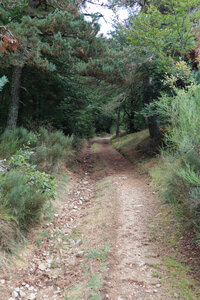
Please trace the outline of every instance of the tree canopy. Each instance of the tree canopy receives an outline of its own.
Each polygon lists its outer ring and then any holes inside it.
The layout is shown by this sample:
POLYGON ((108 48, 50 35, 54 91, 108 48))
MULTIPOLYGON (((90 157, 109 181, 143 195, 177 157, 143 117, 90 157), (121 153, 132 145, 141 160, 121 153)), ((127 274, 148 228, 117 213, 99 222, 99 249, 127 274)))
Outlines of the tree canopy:
MULTIPOLYGON (((115 22, 115 29, 110 37, 99 36, 98 12, 90 15, 90 19, 86 19, 82 9, 88 1, 60 1, 48 0, 44 1, 34 0, 16 1, 1 1, 0 12, 0 40, 1 76, 6 75, 9 82, 1 94, 1 126, 15 127, 17 123, 25 125, 28 119, 32 122, 49 122, 67 133, 76 132, 82 136, 94 132, 100 116, 107 122, 108 115, 103 107, 110 107, 109 125, 121 115, 121 124, 130 131, 137 130, 145 126, 145 115, 141 114, 145 107, 159 98, 163 91, 170 92, 170 84, 164 83, 165 79, 174 77, 178 86, 185 87, 192 79, 186 79, 185 73, 192 74, 189 66, 191 58, 190 54, 198 46, 198 37, 200 13, 198 0, 187 1, 183 0, 176 1, 156 0, 143 1, 137 0, 110 1, 100 4, 115 10, 122 6, 129 9, 130 17, 122 24, 115 22), (125 94, 124 101, 116 101, 117 97, 125 94), (80 132, 83 127, 85 134, 80 132), (119 105, 121 109, 120 115, 118 109, 119 105)), ((198 54, 193 59, 193 64, 198 70, 198 54)), ((147 125, 153 122, 148 116, 147 125)))

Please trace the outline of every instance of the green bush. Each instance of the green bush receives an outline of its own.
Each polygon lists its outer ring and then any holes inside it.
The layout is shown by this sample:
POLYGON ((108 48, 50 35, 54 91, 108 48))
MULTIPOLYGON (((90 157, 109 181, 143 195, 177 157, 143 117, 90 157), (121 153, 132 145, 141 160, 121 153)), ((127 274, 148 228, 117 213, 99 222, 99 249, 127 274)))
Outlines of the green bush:
POLYGON ((64 164, 68 164, 75 159, 75 152, 74 147, 80 145, 80 140, 72 136, 66 136, 60 131, 49 131, 43 127, 36 133, 30 132, 23 128, 18 128, 12 131, 7 130, 0 136, 0 154, 3 158, 7 158, 8 172, 1 172, 0 177, 0 249, 12 252, 14 251, 18 242, 23 240, 24 233, 33 225, 40 220, 41 216, 50 214, 53 208, 52 203, 56 196, 56 183, 54 177, 42 171, 44 170, 49 172, 56 171, 64 164))
POLYGON ((64 163, 69 165, 75 158, 74 143, 75 139, 73 135, 71 136, 65 136, 62 131, 49 131, 43 127, 40 127, 38 134, 38 141, 37 146, 34 150, 34 153, 32 157, 32 163, 39 165, 41 169, 50 172, 54 171, 58 171, 64 163))
MULTIPOLYGON (((57 172, 63 164, 70 165, 74 161, 75 157, 75 152, 74 148, 80 144, 80 140, 73 136, 65 136, 62 131, 56 130, 50 131, 43 127, 40 127, 37 133, 30 132, 24 128, 17 128, 11 131, 7 130, 0 136, 0 157, 5 158, 9 158, 19 150, 22 149, 27 149, 31 148, 33 152, 30 159, 32 163, 37 165, 42 170, 49 172, 57 172)), ((25 154, 23 151, 23 159, 25 154)), ((18 160, 20 158, 18 152, 18 160)))
POLYGON ((55 182, 53 178, 49 175, 38 171, 29 170, 25 171, 25 169, 21 170, 16 169, 8 172, 4 175, 1 175, 0 200, 0 204, 9 214, 17 223, 20 230, 26 230, 32 225, 40 219, 41 214, 45 213, 49 206, 52 199, 54 199, 55 193, 55 182))
POLYGON ((13 252, 18 242, 22 240, 26 230, 40 220, 41 216, 50 213, 53 207, 52 202, 56 196, 56 185, 54 177, 40 170, 44 170, 49 172, 56 171, 64 164, 74 160, 75 154, 74 148, 80 141, 73 136, 66 136, 60 131, 50 131, 41 127, 37 133, 30 132, 23 128, 18 128, 12 131, 5 131, 0 138, 0 156, 8 158, 8 172, 1 172, 0 177, 0 248, 4 250, 13 252))
POLYGON ((10 171, 7 172, 0 175, 0 183, 1 181, 0 190, 0 214, 2 212, 2 208, 6 211, 7 219, 9 218, 16 222, 21 230, 28 229, 33 223, 37 222, 42 214, 51 206, 51 202, 56 196, 56 185, 54 177, 51 176, 43 172, 38 171, 35 166, 30 164, 28 160, 32 154, 32 152, 28 150, 19 150, 10 160, 9 164, 10 166, 10 171))
POLYGON ((0 137, 0 157, 4 158, 8 158, 15 153, 16 153, 16 151, 25 146, 35 147, 37 143, 37 136, 33 132, 21 127, 11 130, 5 130, 1 136, 0 137))
POLYGON ((162 153, 162 163, 153 172, 154 183, 157 185, 163 197, 168 201, 182 207, 184 216, 188 218, 192 224, 196 226, 196 228, 200 228, 200 147, 200 86, 192 86, 186 91, 182 90, 176 91, 177 95, 172 98, 163 96, 158 103, 159 109, 169 122, 167 133, 165 137, 167 148, 162 153))
POLYGON ((22 242, 23 240, 24 242, 24 238, 19 229, 17 226, 16 222, 12 220, 5 220, 1 214, 1 208, 0 210, 0 225, 1 229, 0 234, 0 250, 7 251, 5 252, 10 252, 14 253, 17 247, 17 244, 22 242))
POLYGON ((23 236, 20 231, 17 224, 16 218, 10 214, 10 210, 2 204, 0 204, 0 229, 1 227, 0 234, 0 250, 3 250, 7 252, 14 252, 16 248, 16 244, 23 241, 23 236))
POLYGON ((10 159, 8 163, 9 172, 2 172, 0 175, 0 222, 1 229, 0 234, 0 248, 4 250, 13 252, 18 242, 22 240, 25 232, 35 223, 39 221, 42 215, 48 215, 52 209, 52 202, 56 196, 56 183, 54 177, 44 172, 37 171, 37 166, 30 163, 30 159, 34 152, 25 148, 26 149, 21 149, 14 155, 10 159))

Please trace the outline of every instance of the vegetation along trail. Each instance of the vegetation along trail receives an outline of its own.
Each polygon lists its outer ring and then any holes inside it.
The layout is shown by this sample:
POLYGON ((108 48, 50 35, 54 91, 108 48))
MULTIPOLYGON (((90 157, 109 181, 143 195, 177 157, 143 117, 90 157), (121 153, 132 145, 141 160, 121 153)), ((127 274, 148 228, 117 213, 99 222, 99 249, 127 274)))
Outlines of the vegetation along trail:
POLYGON ((57 212, 51 222, 45 221, 40 228, 36 229, 34 238, 30 237, 28 250, 22 253, 21 259, 12 270, 5 267, 5 272, 0 275, 0 299, 110 299, 114 300, 131 299, 172 299, 163 290, 158 278, 153 276, 154 272, 152 266, 160 263, 157 251, 151 242, 148 224, 149 218, 155 215, 158 204, 148 184, 133 166, 115 150, 110 146, 108 138, 98 138, 83 150, 78 159, 79 163, 75 173, 71 175, 71 183, 61 185, 59 193, 59 202, 57 206, 57 212), (66 186, 70 187, 66 194, 66 186))

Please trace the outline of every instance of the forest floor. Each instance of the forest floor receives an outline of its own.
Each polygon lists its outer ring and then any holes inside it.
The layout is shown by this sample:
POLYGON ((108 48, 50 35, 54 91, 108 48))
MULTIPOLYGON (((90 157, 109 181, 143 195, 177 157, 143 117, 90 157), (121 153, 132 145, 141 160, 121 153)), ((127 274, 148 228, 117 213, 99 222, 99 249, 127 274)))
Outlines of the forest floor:
POLYGON ((127 160, 109 144, 109 137, 93 139, 89 145, 85 146, 78 158, 79 164, 70 175, 69 183, 66 176, 60 180, 59 199, 56 204, 56 211, 52 220, 46 221, 32 232, 28 238, 28 246, 22 250, 20 256, 15 260, 15 264, 8 264, 5 258, 5 264, 0 274, 0 300, 27 299, 48 300, 59 299, 69 300, 88 299, 94 300, 107 299, 115 300, 186 299, 200 299, 196 282, 189 278, 187 274, 188 270, 174 259, 177 249, 176 237, 171 235, 172 228, 180 234, 165 206, 157 197, 155 193, 151 188, 147 178, 136 166, 127 160))

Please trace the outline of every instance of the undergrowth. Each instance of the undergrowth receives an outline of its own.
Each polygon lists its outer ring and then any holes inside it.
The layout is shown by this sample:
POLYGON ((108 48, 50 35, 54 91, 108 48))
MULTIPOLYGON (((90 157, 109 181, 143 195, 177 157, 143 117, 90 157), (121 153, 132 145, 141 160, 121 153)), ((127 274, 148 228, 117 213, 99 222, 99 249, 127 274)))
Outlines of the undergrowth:
POLYGON ((36 147, 37 143, 37 135, 33 132, 21 127, 17 128, 16 128, 11 131, 9 130, 5 130, 0 137, 0 157, 3 158, 8 158, 11 156, 16 153, 16 151, 24 147, 22 146, 27 145, 31 147, 36 147))
MULTIPOLYGON (((162 264, 152 264, 151 266, 154 270, 151 276, 159 278, 160 284, 162 284, 166 291, 170 292, 172 298, 175 299, 175 298, 188 300, 191 299, 199 299, 200 293, 200 288, 198 282, 191 276, 194 266, 188 264, 188 260, 184 253, 182 249, 182 241, 184 237, 184 229, 181 222, 176 222, 173 215, 171 211, 171 206, 167 204, 163 204, 160 208, 160 212, 153 218, 149 219, 149 227, 151 234, 151 240, 156 246, 160 253, 160 257, 162 260, 162 264)), ((189 248, 187 253, 191 255, 190 260, 194 257, 194 252, 189 253, 189 248)), ((177 213, 180 213, 180 209, 177 209, 177 213)))
POLYGON ((65 136, 62 131, 56 130, 50 131, 43 127, 40 127, 38 131, 35 133, 24 128, 17 128, 11 131, 7 129, 0 137, 0 158, 9 158, 19 150, 22 148, 27 147, 33 150, 31 160, 33 164, 37 164, 39 169, 50 173, 54 172, 58 172, 63 164, 69 165, 72 164, 75 158, 75 152, 74 148, 81 142, 74 136, 65 136))
POLYGON ((47 215, 52 210, 52 200, 54 200, 56 196, 56 183, 54 177, 44 172, 37 170, 36 166, 29 163, 29 159, 33 151, 25 150, 20 150, 10 158, 8 165, 9 171, 0 173, 0 222, 1 226, 0 241, 0 248, 8 252, 13 252, 15 243, 19 242, 25 234, 28 229, 34 224, 39 221, 42 215, 47 215))
POLYGON ((29 131, 24 128, 17 128, 11 131, 7 130, 0 136, 0 158, 6 158, 7 171, 0 173, 0 240, 0 249, 9 252, 15 252, 16 245, 21 241, 23 241, 27 231, 33 225, 41 220, 44 216, 48 217, 53 209, 52 201, 56 198, 56 183, 55 179, 51 174, 59 171, 61 167, 64 167, 74 161, 75 155, 74 145, 79 143, 74 136, 66 136, 60 131, 50 131, 42 127, 36 132, 29 131))
POLYGON ((153 179, 153 183, 157 188, 163 199, 171 203, 177 215, 188 225, 192 225, 199 237, 200 227, 200 171, 200 133, 199 129, 200 119, 200 86, 193 86, 187 91, 177 91, 177 95, 173 98, 171 97, 163 96, 159 102, 159 109, 168 120, 169 124, 165 140, 167 147, 163 150, 161 154, 162 159, 160 164, 151 173, 153 179))
POLYGON ((63 164, 70 165, 74 161, 75 155, 74 146, 74 142, 75 136, 65 136, 62 131, 54 131, 50 132, 42 126, 38 132, 38 142, 36 147, 32 158, 34 163, 40 166, 41 169, 49 172, 54 171, 58 171, 63 164))

